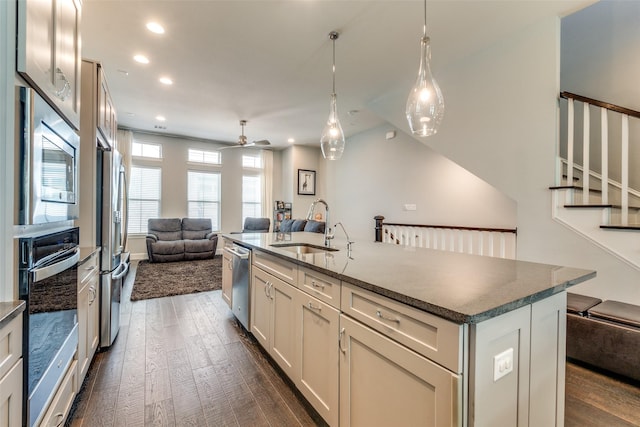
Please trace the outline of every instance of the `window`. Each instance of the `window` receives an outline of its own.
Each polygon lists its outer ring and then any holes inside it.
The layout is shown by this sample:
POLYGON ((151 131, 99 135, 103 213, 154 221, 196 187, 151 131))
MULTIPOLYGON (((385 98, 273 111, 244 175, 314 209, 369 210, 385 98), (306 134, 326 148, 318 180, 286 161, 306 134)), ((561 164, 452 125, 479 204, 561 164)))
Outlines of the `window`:
POLYGON ((188 216, 195 218, 210 218, 212 222, 212 230, 220 230, 220 196, 221 192, 220 185, 220 174, 208 172, 188 171, 188 216))
POLYGON ((129 185, 128 228, 130 234, 138 233, 147 234, 147 227, 148 219, 160 217, 161 185, 161 168, 154 168, 133 166, 131 169, 131 176, 129 185))
POLYGON ((262 213, 261 192, 262 194, 261 185, 261 176, 257 175, 243 175, 242 190, 242 210, 243 224, 246 217, 262 217, 262 213))
POLYGON ((242 159, 243 172, 242 191, 242 212, 243 224, 246 217, 262 217, 262 173, 262 157, 261 152, 253 153, 243 154, 242 159))
POLYGON ((260 169, 262 168, 262 157, 260 153, 255 153, 257 154, 243 154, 242 159, 242 164, 243 168, 260 169))
POLYGON ((216 151, 207 151, 195 149, 188 149, 188 160, 189 162, 219 165, 221 164, 221 159, 220 152, 216 151))
POLYGON ((132 156, 158 159, 162 159, 162 146, 159 144, 137 142, 133 141, 132 144, 132 156))

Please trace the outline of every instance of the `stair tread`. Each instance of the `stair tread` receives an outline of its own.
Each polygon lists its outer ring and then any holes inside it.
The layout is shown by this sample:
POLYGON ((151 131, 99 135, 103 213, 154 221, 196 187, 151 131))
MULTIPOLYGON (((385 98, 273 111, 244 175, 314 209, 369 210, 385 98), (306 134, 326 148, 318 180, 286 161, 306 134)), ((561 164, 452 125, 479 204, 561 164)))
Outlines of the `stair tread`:
MULTIPOLYGON (((622 207, 621 205, 617 204, 565 204, 564 207, 567 208, 610 208, 621 209, 622 207)), ((640 206, 630 206, 627 208, 635 210, 640 210, 640 206)))
MULTIPOLYGON (((551 190, 568 189, 583 190, 584 188, 583 186, 569 185, 561 185, 559 186, 550 186, 549 189, 551 190)), ((590 188, 589 191, 595 193, 602 193, 601 189, 590 188)))
POLYGON ((640 231, 640 223, 632 223, 634 224, 622 225, 602 225, 599 227, 605 229, 622 230, 635 230, 640 231))

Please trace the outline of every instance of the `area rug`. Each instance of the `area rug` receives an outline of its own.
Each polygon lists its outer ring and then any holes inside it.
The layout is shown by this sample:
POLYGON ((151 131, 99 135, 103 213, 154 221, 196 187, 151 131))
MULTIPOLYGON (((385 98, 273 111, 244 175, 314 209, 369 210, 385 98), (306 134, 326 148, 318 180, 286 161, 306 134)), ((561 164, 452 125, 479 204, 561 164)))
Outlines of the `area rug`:
POLYGON ((215 256, 214 259, 158 263, 151 263, 145 260, 139 261, 131 295, 131 301, 171 296, 221 289, 222 277, 222 256, 215 256))

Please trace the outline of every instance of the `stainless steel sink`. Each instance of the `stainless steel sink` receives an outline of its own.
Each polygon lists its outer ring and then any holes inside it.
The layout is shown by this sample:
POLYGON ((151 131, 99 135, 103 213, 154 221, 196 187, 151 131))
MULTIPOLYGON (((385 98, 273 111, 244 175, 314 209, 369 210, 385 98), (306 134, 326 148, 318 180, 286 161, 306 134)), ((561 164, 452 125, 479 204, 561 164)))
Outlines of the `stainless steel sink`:
POLYGON ((301 254, 311 254, 318 253, 333 252, 338 251, 338 249, 304 243, 277 243, 270 246, 286 250, 294 253, 301 254))

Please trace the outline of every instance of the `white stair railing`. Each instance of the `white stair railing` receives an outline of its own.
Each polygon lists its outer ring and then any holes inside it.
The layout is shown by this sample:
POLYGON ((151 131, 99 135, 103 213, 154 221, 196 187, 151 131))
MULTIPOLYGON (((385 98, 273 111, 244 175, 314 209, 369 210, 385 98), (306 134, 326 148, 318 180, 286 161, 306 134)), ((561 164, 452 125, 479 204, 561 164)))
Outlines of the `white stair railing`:
POLYGON ((575 161, 575 123, 576 119, 575 102, 583 103, 582 116, 582 204, 586 205, 590 204, 590 191, 591 187, 590 180, 593 172, 590 168, 590 141, 591 137, 590 128, 590 106, 600 107, 600 123, 601 131, 600 135, 601 155, 600 175, 601 179, 601 204, 608 205, 610 200, 609 191, 610 182, 609 169, 610 146, 609 141, 609 110, 620 114, 621 119, 620 148, 620 173, 621 203, 620 225, 629 225, 629 137, 629 117, 640 118, 640 112, 567 92, 563 92, 559 95, 567 100, 567 185, 572 187, 574 178, 575 170, 580 168, 575 161))

